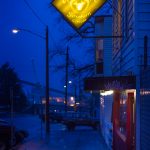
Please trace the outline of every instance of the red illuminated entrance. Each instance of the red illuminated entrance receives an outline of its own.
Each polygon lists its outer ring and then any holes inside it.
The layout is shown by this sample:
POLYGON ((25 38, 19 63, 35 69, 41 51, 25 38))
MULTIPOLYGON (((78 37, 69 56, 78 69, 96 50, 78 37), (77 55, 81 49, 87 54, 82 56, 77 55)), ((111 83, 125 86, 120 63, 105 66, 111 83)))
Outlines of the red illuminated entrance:
POLYGON ((114 96, 113 113, 113 149, 116 150, 134 150, 135 146, 135 128, 134 105, 134 92, 127 92, 123 95, 120 91, 115 91, 114 96))

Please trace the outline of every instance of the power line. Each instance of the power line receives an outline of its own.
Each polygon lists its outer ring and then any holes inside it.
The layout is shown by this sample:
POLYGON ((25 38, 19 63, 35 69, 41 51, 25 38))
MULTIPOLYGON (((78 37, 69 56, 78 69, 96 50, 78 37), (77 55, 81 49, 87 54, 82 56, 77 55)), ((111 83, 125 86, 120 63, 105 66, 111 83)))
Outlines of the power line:
MULTIPOLYGON (((24 0, 24 1, 27 6, 32 12, 37 19, 45 26, 47 25, 45 23, 41 18, 36 12, 30 5, 27 1, 28 0, 24 0)), ((57 50, 58 50, 58 48, 53 37, 52 36, 51 34, 51 38, 57 50)))
POLYGON ((45 23, 36 12, 30 5, 26 0, 24 0, 25 3, 32 12, 37 19, 45 26, 47 25, 45 23))

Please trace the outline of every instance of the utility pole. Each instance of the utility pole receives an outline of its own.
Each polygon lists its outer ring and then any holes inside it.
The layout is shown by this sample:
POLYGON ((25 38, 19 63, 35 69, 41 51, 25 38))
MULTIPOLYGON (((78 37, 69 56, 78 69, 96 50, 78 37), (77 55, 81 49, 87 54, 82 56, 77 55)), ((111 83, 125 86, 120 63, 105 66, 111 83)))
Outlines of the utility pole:
POLYGON ((81 78, 81 71, 79 70, 78 74, 79 72, 78 79, 78 83, 79 81, 78 87, 79 85, 78 89, 79 87, 79 103, 81 100, 81 86, 80 82, 81 78))
POLYGON ((65 86, 66 84, 65 93, 65 112, 67 112, 67 106, 68 100, 67 102, 68 98, 68 71, 69 57, 69 51, 68 53, 69 49, 67 45, 66 54, 66 77, 65 86))
POLYGON ((46 105, 45 120, 46 134, 47 135, 49 135, 50 129, 50 120, 49 115, 50 117, 49 110, 49 57, 48 42, 48 26, 46 26, 46 36, 45 34, 46 40, 46 82, 45 80, 46 84, 46 105))
POLYGON ((14 130, 13 127, 14 129, 13 122, 14 114, 13 116, 14 112, 14 105, 13 96, 14 98, 13 93, 13 87, 10 87, 10 98, 11 112, 11 148, 12 148, 14 143, 13 138, 14 140, 14 130))
POLYGON ((74 92, 75 102, 74 110, 76 113, 77 106, 76 108, 76 104, 77 100, 76 102, 77 97, 76 92, 76 85, 74 85, 74 90, 75 94, 74 92))
MULTIPOLYGON (((30 30, 22 28, 17 29, 13 29, 12 32, 16 34, 17 33, 20 31, 24 31, 34 35, 38 37, 40 37, 40 38, 45 40, 45 97, 46 101, 45 108, 45 124, 46 134, 49 135, 50 129, 50 119, 49 121, 50 117, 49 119, 50 114, 48 113, 50 113, 49 110, 49 51, 48 46, 49 48, 48 40, 49 42, 48 33, 48 27, 46 24, 46 27, 45 36, 43 36, 37 33, 33 32, 30 30)), ((29 84, 34 86, 34 84, 25 81, 25 83, 29 84)), ((37 87, 37 84, 36 85, 37 87)))

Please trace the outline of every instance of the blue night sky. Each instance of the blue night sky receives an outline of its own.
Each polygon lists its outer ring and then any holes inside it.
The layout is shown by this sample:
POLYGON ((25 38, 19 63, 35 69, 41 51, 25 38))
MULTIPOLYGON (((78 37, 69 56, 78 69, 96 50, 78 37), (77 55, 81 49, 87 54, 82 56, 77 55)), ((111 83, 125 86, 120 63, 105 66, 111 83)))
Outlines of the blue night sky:
MULTIPOLYGON (((43 36, 45 36, 45 26, 37 19, 29 8, 26 4, 24 0, 5 0, 1 1, 0 8, 0 65, 6 62, 9 62, 11 66, 15 68, 16 71, 21 79, 32 82, 37 82, 37 80, 43 85, 45 85, 45 42, 44 40, 29 33, 24 31, 20 32, 17 34, 12 34, 11 30, 16 27, 30 30, 43 36), (36 78, 33 70, 32 60, 34 60, 35 68, 37 76, 37 79, 36 78)), ((29 0, 27 1, 40 17, 45 24, 49 26, 49 47, 50 51, 54 51, 57 49, 65 50, 67 46, 66 42, 63 38, 70 33, 76 32, 72 28, 61 16, 53 7, 49 8, 50 0, 29 0)), ((70 57, 73 57, 76 61, 77 67, 79 64, 83 65, 88 63, 89 59, 92 60, 93 58, 90 53, 86 53, 86 50, 93 45, 93 41, 88 39, 84 39, 78 45, 75 41, 70 42, 70 57)), ((55 89, 62 88, 63 90, 64 81, 62 80, 64 77, 64 69, 61 73, 59 72, 52 72, 50 68, 50 87, 57 88, 55 89)), ((50 60, 50 65, 57 65, 61 64, 65 62, 65 55, 60 57, 56 57, 51 62, 50 60)))

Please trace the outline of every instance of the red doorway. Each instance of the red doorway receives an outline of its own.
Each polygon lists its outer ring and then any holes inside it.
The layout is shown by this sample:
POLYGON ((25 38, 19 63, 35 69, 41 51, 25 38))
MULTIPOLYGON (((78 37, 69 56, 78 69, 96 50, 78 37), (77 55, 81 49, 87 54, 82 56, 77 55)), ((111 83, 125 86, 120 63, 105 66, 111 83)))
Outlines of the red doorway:
POLYGON ((134 111, 134 92, 116 91, 114 93, 113 113, 113 149, 116 150, 134 150, 135 136, 135 131, 134 133, 135 128, 134 111))

